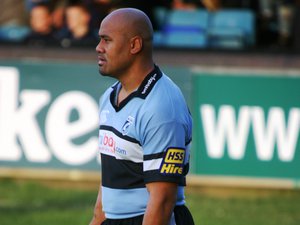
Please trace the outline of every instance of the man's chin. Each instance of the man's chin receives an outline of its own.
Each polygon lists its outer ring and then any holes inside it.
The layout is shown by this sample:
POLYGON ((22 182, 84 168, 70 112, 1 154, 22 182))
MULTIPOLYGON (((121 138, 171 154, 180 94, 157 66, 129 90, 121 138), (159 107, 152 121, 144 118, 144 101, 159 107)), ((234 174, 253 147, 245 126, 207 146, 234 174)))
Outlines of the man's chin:
POLYGON ((110 76, 108 73, 103 70, 99 69, 99 74, 103 76, 110 76))

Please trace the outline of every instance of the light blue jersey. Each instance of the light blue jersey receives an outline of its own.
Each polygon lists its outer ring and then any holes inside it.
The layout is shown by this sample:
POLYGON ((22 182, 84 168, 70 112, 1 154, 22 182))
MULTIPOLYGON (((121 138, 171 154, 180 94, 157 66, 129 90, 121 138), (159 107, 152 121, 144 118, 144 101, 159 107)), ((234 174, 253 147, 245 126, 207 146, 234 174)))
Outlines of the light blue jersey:
POLYGON ((117 107, 116 101, 121 85, 119 82, 115 84, 104 93, 100 100, 100 115, 99 146, 101 155, 102 175, 102 200, 103 210, 107 218, 116 219, 134 217, 145 213, 146 208, 149 196, 145 184, 158 181, 171 182, 179 183, 177 205, 185 204, 184 195, 185 177, 188 171, 189 164, 190 146, 192 135, 192 121, 191 116, 180 89, 156 66, 154 70, 148 75, 137 90, 131 94, 117 107))

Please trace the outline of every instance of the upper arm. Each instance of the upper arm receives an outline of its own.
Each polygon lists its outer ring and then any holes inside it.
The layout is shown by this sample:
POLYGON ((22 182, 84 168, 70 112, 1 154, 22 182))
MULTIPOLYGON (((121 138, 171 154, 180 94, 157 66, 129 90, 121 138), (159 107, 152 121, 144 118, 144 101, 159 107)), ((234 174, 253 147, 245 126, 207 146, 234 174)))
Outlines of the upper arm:
POLYGON ((151 198, 151 196, 161 200, 162 201, 165 199, 176 201, 177 194, 177 190, 178 184, 171 182, 150 182, 152 183, 147 183, 146 186, 151 198))
POLYGON ((149 192, 149 199, 143 221, 143 225, 149 225, 156 224, 158 225, 169 224, 170 219, 176 203, 177 191, 177 184, 169 182, 154 182, 146 184, 147 189, 149 192))

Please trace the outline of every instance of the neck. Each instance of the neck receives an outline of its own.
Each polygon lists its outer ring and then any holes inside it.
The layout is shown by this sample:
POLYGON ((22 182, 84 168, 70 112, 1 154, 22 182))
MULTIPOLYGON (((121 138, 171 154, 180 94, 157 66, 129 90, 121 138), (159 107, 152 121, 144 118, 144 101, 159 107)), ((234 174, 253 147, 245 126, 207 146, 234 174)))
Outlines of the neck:
POLYGON ((118 103, 120 103, 122 101, 138 88, 141 84, 145 78, 154 68, 154 63, 152 63, 147 66, 143 66, 145 67, 142 69, 132 69, 129 74, 122 76, 124 77, 119 79, 119 80, 122 86, 118 97, 118 103))
POLYGON ((139 67, 132 67, 132 69, 121 78, 119 80, 122 85, 122 89, 123 89, 130 94, 132 92, 138 88, 145 78, 154 68, 154 63, 152 62, 147 65, 145 64, 140 64, 143 66, 139 67))

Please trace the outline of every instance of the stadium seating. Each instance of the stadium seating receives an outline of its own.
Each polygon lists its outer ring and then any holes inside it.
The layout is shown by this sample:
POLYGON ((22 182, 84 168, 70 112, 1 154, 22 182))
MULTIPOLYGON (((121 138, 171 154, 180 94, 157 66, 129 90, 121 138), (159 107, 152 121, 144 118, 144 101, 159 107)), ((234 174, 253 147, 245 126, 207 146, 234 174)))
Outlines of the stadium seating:
POLYGON ((208 12, 205 10, 189 10, 191 11, 183 10, 171 10, 168 14, 164 25, 162 29, 163 40, 162 44, 168 47, 198 47, 202 48, 207 46, 207 37, 206 32, 208 25, 208 12))
POLYGON ((26 26, 20 26, 12 25, 9 25, 5 26, 0 26, 0 41, 18 42, 19 42, 23 41, 25 37, 29 34, 30 30, 31 29, 26 26))
POLYGON ((249 10, 225 9, 214 12, 209 12, 205 9, 189 10, 171 10, 169 11, 160 9, 156 12, 159 23, 162 28, 161 31, 156 31, 154 35, 154 44, 157 46, 195 48, 216 48, 241 49, 255 45, 255 16, 253 12, 249 10))
MULTIPOLYGON (((154 31, 154 46, 159 47, 168 47, 172 48, 176 47, 187 48, 203 48, 207 49, 211 48, 242 49, 248 48, 255 45, 255 13, 246 9, 223 9, 212 12, 205 10, 207 9, 200 8, 193 10, 184 10, 168 9, 161 7, 155 8, 155 16, 159 30, 154 31)), ((19 42, 21 42, 27 36, 30 31, 28 27, 10 25, 8 26, 0 26, 0 41, 19 42)))
POLYGON ((221 10, 211 13, 208 33, 209 43, 210 47, 215 48, 234 48, 239 49, 255 45, 255 21, 254 14, 249 10, 232 10, 226 9, 228 10, 221 10))

